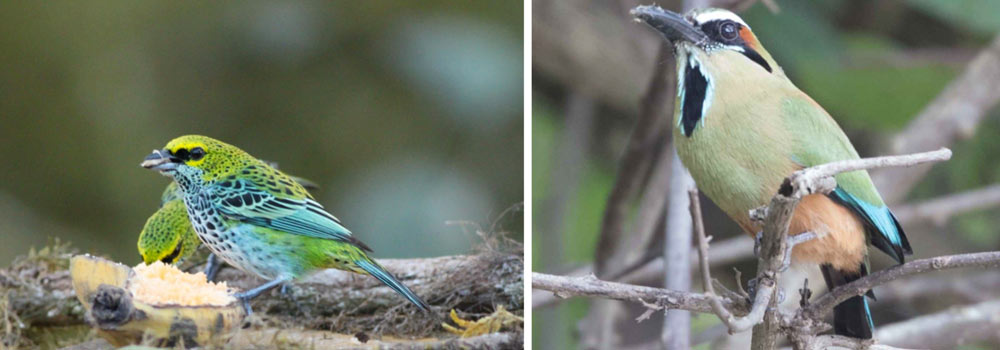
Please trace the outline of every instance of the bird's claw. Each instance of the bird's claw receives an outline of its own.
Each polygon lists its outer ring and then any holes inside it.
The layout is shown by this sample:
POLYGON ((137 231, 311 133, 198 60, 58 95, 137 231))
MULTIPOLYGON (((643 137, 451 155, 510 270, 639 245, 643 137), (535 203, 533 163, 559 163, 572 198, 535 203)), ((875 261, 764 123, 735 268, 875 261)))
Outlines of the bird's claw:
POLYGON ((800 307, 805 307, 809 305, 809 300, 812 295, 812 291, 808 287, 808 277, 804 281, 803 287, 799 290, 800 300, 800 307))
POLYGON ((253 313, 252 309, 250 305, 250 301, 253 297, 247 294, 249 293, 242 292, 233 295, 233 297, 237 299, 241 304, 245 312, 246 317, 251 317, 253 313))

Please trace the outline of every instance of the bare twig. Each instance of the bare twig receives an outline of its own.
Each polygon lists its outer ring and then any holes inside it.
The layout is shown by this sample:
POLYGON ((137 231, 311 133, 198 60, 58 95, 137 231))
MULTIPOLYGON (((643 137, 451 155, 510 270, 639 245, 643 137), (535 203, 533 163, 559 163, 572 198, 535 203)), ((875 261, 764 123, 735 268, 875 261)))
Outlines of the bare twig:
POLYGON ((853 296, 862 295, 875 286, 906 276, 930 271, 968 267, 993 267, 1000 266, 1000 251, 992 252, 971 253, 952 255, 916 260, 879 271, 839 287, 811 302, 809 306, 799 310, 797 318, 803 317, 814 319, 820 319, 836 305, 853 296))
MULTIPOLYGON (((559 276, 532 272, 532 288, 550 291, 563 298, 575 296, 581 296, 626 301, 640 304, 654 300, 661 307, 706 313, 711 311, 709 300, 703 293, 682 292, 658 288, 603 281, 592 275, 576 277, 559 276)), ((724 307, 736 313, 745 313, 748 309, 745 301, 738 297, 721 296, 724 307)))
POLYGON ((950 159, 952 152, 945 147, 934 151, 895 156, 889 156, 866 158, 834 162, 812 167, 795 172, 789 179, 793 196, 801 196, 807 193, 829 193, 837 184, 830 178, 837 174, 852 171, 888 167, 908 167, 925 163, 942 161, 950 159))
POLYGON ((835 335, 820 335, 818 336, 811 336, 799 343, 794 344, 793 349, 800 350, 823 350, 832 349, 869 350, 909 350, 882 344, 877 344, 871 340, 867 340, 835 335))
POLYGON ((995 300, 976 304, 953 308, 933 314, 920 316, 904 321, 883 326, 878 329, 875 335, 879 342, 896 346, 939 349, 948 348, 954 348, 961 344, 973 343, 985 340, 1000 341, 1000 301, 995 300))
POLYGON ((697 189, 689 190, 691 215, 693 219, 693 224, 698 246, 700 272, 702 277, 702 282, 706 292, 706 297, 709 298, 712 310, 727 327, 731 335, 736 330, 741 328, 736 319, 729 310, 725 308, 715 292, 713 280, 710 273, 710 268, 708 256, 709 248, 709 239, 706 237, 700 205, 700 201, 697 189))

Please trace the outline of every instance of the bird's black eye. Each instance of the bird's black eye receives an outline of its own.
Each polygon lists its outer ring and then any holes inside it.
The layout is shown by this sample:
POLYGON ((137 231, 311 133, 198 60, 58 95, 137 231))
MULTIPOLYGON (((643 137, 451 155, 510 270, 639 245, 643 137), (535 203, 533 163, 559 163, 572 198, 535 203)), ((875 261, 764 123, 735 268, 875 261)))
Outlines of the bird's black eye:
POLYGON ((194 147, 190 152, 190 160, 192 160, 196 161, 202 159, 205 155, 206 153, 204 149, 200 147, 194 147))
POLYGON ((173 152, 173 156, 184 161, 188 160, 190 156, 189 151, 185 148, 180 148, 173 152))
POLYGON ((738 28, 737 24, 731 21, 725 21, 720 24, 719 31, 722 38, 726 40, 735 40, 738 36, 738 28))

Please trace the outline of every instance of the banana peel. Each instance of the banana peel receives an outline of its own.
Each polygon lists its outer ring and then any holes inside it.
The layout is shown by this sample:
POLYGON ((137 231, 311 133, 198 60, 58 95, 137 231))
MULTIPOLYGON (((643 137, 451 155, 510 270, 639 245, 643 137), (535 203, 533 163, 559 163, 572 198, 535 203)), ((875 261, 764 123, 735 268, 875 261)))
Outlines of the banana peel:
POLYGON ((130 283, 137 283, 136 273, 130 267, 104 259, 87 255, 79 255, 71 258, 70 269, 73 287, 79 300, 85 308, 87 321, 97 330, 97 334, 116 347, 140 343, 158 346, 173 347, 179 345, 190 347, 202 346, 217 341, 226 342, 233 329, 240 324, 244 315, 242 309, 235 300, 223 306, 207 305, 182 306, 178 304, 163 304, 153 305, 135 299, 130 290, 130 283))
POLYGON ((504 327, 512 327, 519 323, 523 323, 523 318, 515 315, 506 310, 503 305, 497 305, 495 311, 490 315, 474 321, 469 320, 465 320, 459 317, 454 309, 451 310, 450 317, 458 327, 452 326, 446 323, 442 323, 442 327, 449 332, 458 335, 463 338, 471 337, 498 332, 504 327))

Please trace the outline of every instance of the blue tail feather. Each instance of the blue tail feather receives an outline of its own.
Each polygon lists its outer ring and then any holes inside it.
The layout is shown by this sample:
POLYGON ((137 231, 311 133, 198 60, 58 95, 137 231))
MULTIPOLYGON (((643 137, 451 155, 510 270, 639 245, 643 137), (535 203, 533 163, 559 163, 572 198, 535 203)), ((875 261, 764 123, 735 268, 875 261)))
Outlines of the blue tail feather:
POLYGON ((885 205, 874 205, 866 202, 849 193, 839 186, 828 195, 840 204, 850 209, 865 221, 871 244, 884 252, 901 264, 905 261, 904 255, 912 254, 912 249, 901 227, 895 217, 885 205))
POLYGON ((376 263, 364 260, 354 262, 356 265, 386 285, 405 297, 407 299, 422 310, 427 311, 429 310, 429 306, 418 296, 388 272, 376 263))

